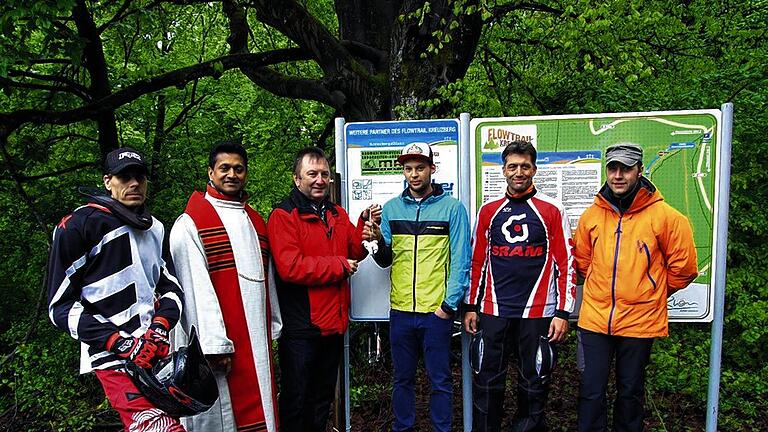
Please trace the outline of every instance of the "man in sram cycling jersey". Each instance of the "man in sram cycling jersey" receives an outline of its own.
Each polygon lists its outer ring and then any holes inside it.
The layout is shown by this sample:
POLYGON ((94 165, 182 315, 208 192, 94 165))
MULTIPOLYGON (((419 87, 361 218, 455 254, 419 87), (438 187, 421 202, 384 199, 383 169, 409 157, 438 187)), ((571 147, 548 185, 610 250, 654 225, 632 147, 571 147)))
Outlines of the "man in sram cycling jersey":
POLYGON ((562 203, 536 189, 533 180, 537 170, 537 151, 530 142, 515 141, 506 146, 501 156, 507 185, 503 197, 485 203, 479 211, 473 241, 471 284, 466 300, 464 322, 466 331, 474 335, 470 350, 470 363, 473 367, 473 432, 500 431, 504 409, 504 398, 508 359, 512 354, 517 362, 517 411, 513 421, 513 431, 546 431, 545 408, 557 348, 549 343, 562 341, 568 329, 568 318, 574 308, 575 282, 569 221, 562 203))

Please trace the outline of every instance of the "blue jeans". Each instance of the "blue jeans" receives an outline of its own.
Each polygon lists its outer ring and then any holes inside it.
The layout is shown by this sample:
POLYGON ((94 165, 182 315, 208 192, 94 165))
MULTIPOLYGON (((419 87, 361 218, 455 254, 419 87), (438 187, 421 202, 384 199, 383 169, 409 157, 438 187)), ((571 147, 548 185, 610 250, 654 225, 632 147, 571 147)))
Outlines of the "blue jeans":
POLYGON ((450 363, 450 343, 452 328, 452 320, 442 319, 433 313, 419 313, 390 310, 390 341, 394 372, 394 378, 392 402, 394 415, 393 432, 410 431, 414 430, 416 416, 414 387, 416 370, 420 353, 423 355, 426 371, 431 384, 430 417, 434 432, 450 432, 452 412, 452 389, 450 363))

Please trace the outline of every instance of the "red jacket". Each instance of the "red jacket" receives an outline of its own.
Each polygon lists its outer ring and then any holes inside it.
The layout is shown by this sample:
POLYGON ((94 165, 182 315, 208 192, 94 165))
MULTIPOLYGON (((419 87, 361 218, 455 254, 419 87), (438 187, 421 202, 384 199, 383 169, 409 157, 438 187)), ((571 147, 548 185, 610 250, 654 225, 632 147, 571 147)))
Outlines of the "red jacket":
POLYGON ((347 259, 363 259, 367 253, 361 242, 363 223, 359 221, 356 228, 350 221, 347 213, 343 208, 328 201, 324 201, 322 213, 312 208, 312 202, 295 187, 288 197, 273 210, 268 223, 268 235, 276 268, 276 285, 283 323, 283 335, 291 337, 309 337, 344 333, 347 327, 350 296, 348 280, 350 269, 347 259), (325 214, 325 222, 319 215, 325 214))

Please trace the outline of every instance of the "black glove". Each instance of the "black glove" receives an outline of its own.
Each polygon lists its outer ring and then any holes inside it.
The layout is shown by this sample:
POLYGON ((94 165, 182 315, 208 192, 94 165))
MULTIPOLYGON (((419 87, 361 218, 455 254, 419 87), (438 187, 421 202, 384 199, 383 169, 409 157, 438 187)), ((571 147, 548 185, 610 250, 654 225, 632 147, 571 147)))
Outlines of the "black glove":
POLYGON ((107 344, 107 349, 124 359, 132 362, 138 366, 145 369, 151 368, 153 359, 157 356, 158 348, 154 342, 141 338, 125 338, 116 333, 109 340, 107 344))
POLYGON ((142 338, 153 343, 157 346, 157 350, 156 354, 160 359, 168 356, 170 349, 169 337, 168 336, 169 331, 166 320, 160 317, 156 317, 142 338))

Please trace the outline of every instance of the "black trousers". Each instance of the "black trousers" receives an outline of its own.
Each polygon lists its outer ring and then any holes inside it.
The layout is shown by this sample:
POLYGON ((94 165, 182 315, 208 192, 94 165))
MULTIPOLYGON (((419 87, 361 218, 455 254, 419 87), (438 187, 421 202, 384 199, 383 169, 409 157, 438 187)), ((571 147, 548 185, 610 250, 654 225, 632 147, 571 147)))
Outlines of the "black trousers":
POLYGON ((504 398, 508 360, 512 354, 517 362, 517 408, 512 431, 546 431, 545 410, 551 373, 555 363, 556 353, 554 346, 549 344, 546 338, 552 318, 522 319, 508 319, 485 314, 479 314, 478 332, 474 335, 470 348, 470 362, 473 369, 473 432, 500 431, 504 408, 504 398))
POLYGON ((645 370, 650 360, 650 355, 654 338, 635 338, 607 335, 578 329, 577 334, 578 339, 577 358, 578 367, 581 372, 581 380, 579 389, 578 432, 602 432, 608 430, 607 419, 607 402, 606 391, 611 367, 615 356, 615 368, 617 395, 614 405, 612 430, 616 432, 640 432, 644 430, 644 392, 645 370))
POLYGON ((279 415, 281 432, 325 432, 331 404, 333 400, 338 376, 338 370, 343 348, 343 334, 311 338, 292 338, 284 336, 279 339, 278 346, 280 373, 279 415))

